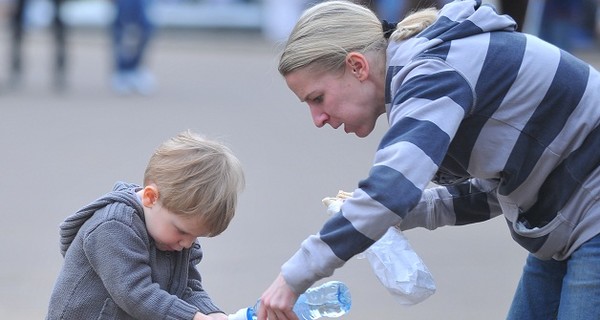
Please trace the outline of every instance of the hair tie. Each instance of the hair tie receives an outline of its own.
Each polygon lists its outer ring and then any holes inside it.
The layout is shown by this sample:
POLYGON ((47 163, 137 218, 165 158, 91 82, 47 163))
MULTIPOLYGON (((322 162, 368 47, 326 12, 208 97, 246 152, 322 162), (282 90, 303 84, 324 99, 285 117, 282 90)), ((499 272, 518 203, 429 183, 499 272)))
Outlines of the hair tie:
POLYGON ((381 25, 382 23, 383 34, 385 39, 389 39, 390 35, 395 31, 397 27, 397 23, 391 23, 386 20, 382 20, 381 25))

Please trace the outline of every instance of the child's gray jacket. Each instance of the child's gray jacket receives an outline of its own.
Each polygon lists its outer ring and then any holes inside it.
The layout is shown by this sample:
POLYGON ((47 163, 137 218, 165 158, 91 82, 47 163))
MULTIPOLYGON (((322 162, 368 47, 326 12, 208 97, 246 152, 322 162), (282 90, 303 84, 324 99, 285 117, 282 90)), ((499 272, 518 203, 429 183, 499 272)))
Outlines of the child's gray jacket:
POLYGON ((60 237, 61 251, 65 260, 51 295, 47 319, 192 319, 195 313, 199 311, 206 314, 223 311, 216 307, 202 287, 200 275, 195 266, 202 258, 202 252, 198 241, 189 249, 185 249, 179 252, 166 252, 158 250, 147 231, 140 201, 135 192, 140 186, 118 182, 112 191, 69 217, 60 225, 60 237))

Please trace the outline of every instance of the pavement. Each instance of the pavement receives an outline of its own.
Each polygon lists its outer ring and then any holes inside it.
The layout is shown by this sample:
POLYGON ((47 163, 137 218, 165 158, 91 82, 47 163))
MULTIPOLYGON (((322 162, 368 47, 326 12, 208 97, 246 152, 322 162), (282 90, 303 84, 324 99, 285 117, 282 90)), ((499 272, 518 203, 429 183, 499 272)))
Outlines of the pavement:
MULTIPOLYGON (((62 92, 53 91, 51 70, 52 46, 50 34, 42 31, 31 32, 26 40, 25 73, 21 88, 6 87, 7 71, 0 74, 0 133, 0 180, 0 319, 44 319, 51 289, 62 264, 58 239, 58 224, 68 215, 111 189, 117 180, 140 183, 148 157, 159 143, 187 128, 220 139, 230 146, 244 164, 247 182, 235 219, 221 236, 201 240, 205 253, 200 269, 206 289, 219 306, 230 313, 254 303, 277 275, 281 264, 295 252, 303 238, 318 231, 327 217, 320 199, 336 194, 339 189, 351 191, 368 172, 378 141, 387 126, 382 122, 369 138, 360 139, 328 128, 314 128, 307 109, 288 89, 276 69, 278 44, 267 42, 253 32, 159 32, 151 45, 147 63, 159 82, 158 91, 149 96, 120 96, 110 91, 110 43, 106 34, 97 30, 75 30, 69 39, 68 88, 62 92)), ((353 258, 330 278, 346 282, 352 294, 353 308, 343 319, 487 319, 504 319, 527 253, 513 242, 502 219, 495 220, 470 226, 441 228, 435 231, 412 230, 405 233, 436 279, 437 292, 423 303, 408 307, 400 305, 378 282, 366 260, 353 258)), ((600 52, 591 50, 577 54, 600 68, 600 52)), ((1 36, 0 52, 6 61, 8 36, 1 36)))

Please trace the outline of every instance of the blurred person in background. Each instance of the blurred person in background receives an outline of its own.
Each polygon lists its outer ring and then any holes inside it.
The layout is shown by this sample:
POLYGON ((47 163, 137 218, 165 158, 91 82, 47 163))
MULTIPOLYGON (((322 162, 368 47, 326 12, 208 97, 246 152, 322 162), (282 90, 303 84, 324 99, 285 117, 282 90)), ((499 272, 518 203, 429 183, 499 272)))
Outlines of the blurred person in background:
MULTIPOLYGON (((405 16, 411 12, 421 9, 432 7, 441 8, 452 0, 385 0, 367 1, 363 0, 358 3, 370 7, 377 15, 381 19, 391 22, 396 22, 402 20, 405 16)), ((517 31, 521 31, 524 23, 528 4, 528 0, 503 0, 498 2, 503 13, 510 15, 517 23, 517 31)))
POLYGON ((528 0, 503 0, 499 2, 503 14, 507 14, 515 20, 517 24, 517 31, 522 32, 523 30, 523 25, 525 24, 527 9, 529 2, 528 0))
POLYGON ((381 0, 371 1, 364 0, 357 2, 372 9, 377 15, 381 19, 393 22, 399 21, 408 14, 413 11, 425 8, 433 7, 440 8, 449 1, 447 0, 381 0))
POLYGON ((552 43, 565 50, 570 51, 587 48, 593 45, 595 37, 595 27, 597 15, 598 0, 545 0, 543 4, 542 15, 539 30, 539 37, 547 41, 552 43))
POLYGON ((285 41, 292 29, 296 21, 306 7, 309 0, 263 0, 263 18, 262 32, 266 39, 275 42, 285 41))
POLYGON ((600 0, 597 0, 596 2, 595 21, 595 28, 596 38, 597 36, 600 40, 600 0))
POLYGON ((152 0, 113 0, 115 8, 115 18, 112 25, 112 33, 114 56, 114 68, 111 80, 112 89, 117 93, 122 95, 136 93, 147 95, 153 93, 157 86, 155 77, 145 66, 145 60, 148 46, 153 35, 154 27, 153 23, 150 18, 148 10, 152 0))
MULTIPOLYGON (((11 42, 9 88, 16 89, 22 84, 23 68, 23 44, 26 25, 26 13, 31 0, 13 0, 10 12, 11 42)), ((57 90, 63 90, 66 86, 66 37, 67 29, 59 11, 65 0, 52 0, 53 7, 52 16, 52 28, 55 46, 54 71, 53 69, 54 77, 52 85, 57 90)))

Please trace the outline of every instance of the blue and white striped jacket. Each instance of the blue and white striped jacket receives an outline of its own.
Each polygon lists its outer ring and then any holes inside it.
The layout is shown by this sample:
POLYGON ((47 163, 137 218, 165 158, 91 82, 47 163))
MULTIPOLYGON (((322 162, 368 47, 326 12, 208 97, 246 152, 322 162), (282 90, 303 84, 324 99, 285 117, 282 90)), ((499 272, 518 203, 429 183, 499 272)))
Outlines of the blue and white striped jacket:
POLYGON ((297 253, 283 265, 282 270, 285 279, 296 292, 302 292, 316 281, 331 274, 353 256, 363 251, 383 235, 390 226, 399 224, 402 229, 421 227, 432 229, 446 225, 461 225, 478 222, 503 214, 515 241, 540 258, 565 259, 580 245, 600 232, 600 74, 595 69, 566 52, 533 36, 515 32, 515 22, 507 16, 498 15, 493 7, 472 0, 452 2, 444 7, 435 23, 413 38, 389 44, 387 53, 386 106, 390 128, 381 141, 368 177, 360 182, 354 194, 317 234, 306 239, 297 253), (450 184, 427 189, 429 183, 447 177, 453 178, 450 184))

